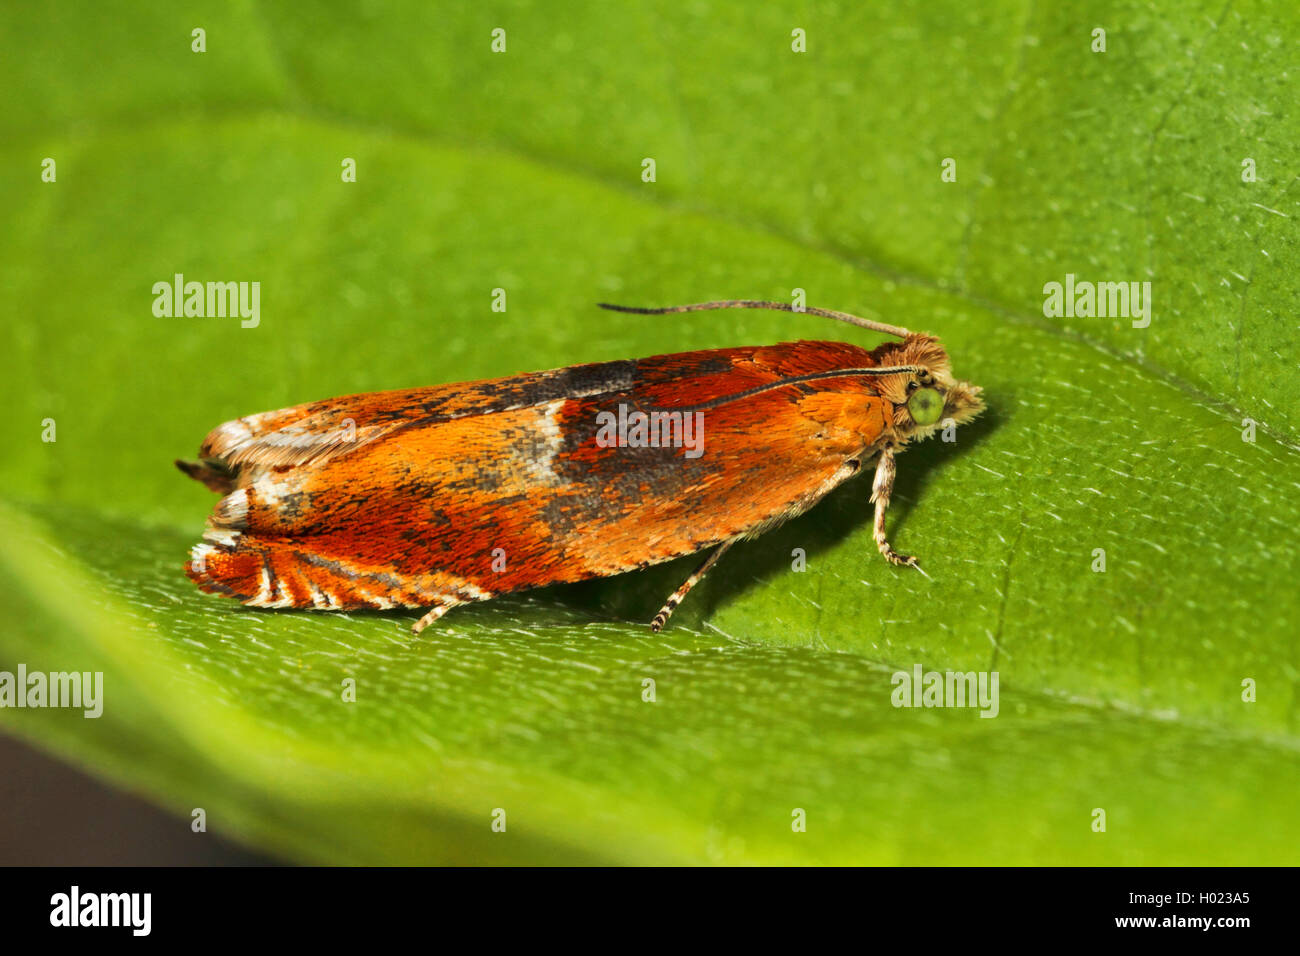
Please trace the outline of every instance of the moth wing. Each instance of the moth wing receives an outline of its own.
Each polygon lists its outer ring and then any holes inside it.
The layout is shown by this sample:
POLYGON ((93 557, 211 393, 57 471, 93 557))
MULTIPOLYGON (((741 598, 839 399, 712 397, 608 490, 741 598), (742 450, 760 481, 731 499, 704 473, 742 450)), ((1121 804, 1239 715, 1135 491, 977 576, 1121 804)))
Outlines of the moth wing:
MULTIPOLYGON (((620 361, 571 367, 490 380, 345 396, 243 417, 221 424, 207 436, 200 449, 201 460, 226 472, 250 466, 258 469, 319 463, 355 450, 402 429, 546 404, 561 398, 582 398, 627 388, 634 382, 637 362, 620 361)), ((202 481, 204 477, 183 465, 181 469, 202 481)))
POLYGON ((474 383, 346 398, 254 416, 244 437, 219 428, 205 445, 235 468, 227 496, 217 505, 190 574, 202 587, 264 606, 424 606, 475 600, 546 584, 602 576, 666 560, 733 537, 756 534, 808 508, 859 467, 848 460, 883 430, 889 404, 875 394, 798 386, 716 405, 716 398, 802 372, 862 365, 862 356, 840 343, 796 343, 785 346, 687 353, 474 383), (687 447, 607 445, 598 439, 597 415, 618 416, 626 405, 654 409, 688 409, 706 403, 698 457, 687 447), (342 447, 321 436, 351 418, 358 440, 342 447), (287 451, 312 463, 312 467, 267 468, 287 451))

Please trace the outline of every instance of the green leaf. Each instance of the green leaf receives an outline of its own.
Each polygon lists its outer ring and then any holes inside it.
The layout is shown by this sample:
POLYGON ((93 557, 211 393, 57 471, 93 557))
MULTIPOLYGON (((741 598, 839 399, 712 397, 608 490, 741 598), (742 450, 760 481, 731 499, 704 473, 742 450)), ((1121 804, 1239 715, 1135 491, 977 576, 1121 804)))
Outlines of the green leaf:
POLYGON ((0 291, 11 319, 4 327, 0 670, 103 670, 105 713, 0 709, 2 726, 176 812, 178 829, 202 806, 212 828, 291 859, 321 862, 1292 863, 1300 846, 1294 529, 1300 521, 1294 144, 1299 132, 1286 78, 1300 13, 1274 4, 1215 5, 1167 19, 1140 5, 1098 4, 1080 15, 1025 5, 932 3, 904 12, 807 3, 794 10, 708 2, 630 10, 621 5, 343 5, 309 18, 291 4, 230 5, 199 16, 170 7, 0 10, 5 87, 22 91, 0 122, 0 291), (881 562, 871 538, 868 480, 851 481, 804 517, 732 551, 658 636, 644 625, 694 562, 460 609, 414 640, 410 614, 261 613, 196 592, 181 571, 214 498, 171 468, 219 421, 306 400, 673 351, 860 334, 810 316, 741 312, 648 319, 597 311, 595 300, 658 304, 740 296, 786 299, 799 287, 809 301, 941 334, 958 374, 983 386, 990 410, 978 423, 901 455, 890 541, 921 558, 929 578, 881 562), (152 285, 174 276, 261 283, 261 321, 154 317, 152 285), (999 672, 999 712, 893 707, 893 674, 914 668, 999 672), (1066 278, 1152 282, 1152 320, 1046 317, 1043 285, 1066 278), (190 52, 193 27, 207 29, 207 53, 190 52), (491 53, 492 28, 507 29, 507 53, 491 53), (807 30, 808 53, 791 52, 792 29, 807 30), (57 182, 41 182, 43 158, 57 160, 57 182), (1107 29, 1107 52, 1090 51, 1095 27, 1107 29), (507 312, 490 311, 496 287, 508 292, 507 312))

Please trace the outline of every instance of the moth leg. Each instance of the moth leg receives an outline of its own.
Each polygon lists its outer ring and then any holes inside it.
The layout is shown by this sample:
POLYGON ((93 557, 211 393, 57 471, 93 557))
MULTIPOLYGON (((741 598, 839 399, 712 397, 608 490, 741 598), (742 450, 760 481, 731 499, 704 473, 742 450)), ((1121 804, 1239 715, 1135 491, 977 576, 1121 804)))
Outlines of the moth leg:
POLYGON ((434 606, 417 621, 412 627, 412 634, 417 635, 427 627, 441 618, 451 607, 456 605, 453 603, 442 603, 434 606))
POLYGON ((874 478, 871 500, 875 504, 874 521, 874 538, 881 555, 892 564, 915 567, 920 570, 917 557, 899 554, 888 543, 885 527, 885 517, 893 487, 896 471, 895 454, 892 445, 885 445, 881 451, 874 478))
POLYGON ((657 633, 661 631, 668 619, 687 594, 705 575, 719 559, 735 542, 734 538, 724 542, 711 554, 700 565, 688 578, 668 599, 651 623, 651 633, 657 633))

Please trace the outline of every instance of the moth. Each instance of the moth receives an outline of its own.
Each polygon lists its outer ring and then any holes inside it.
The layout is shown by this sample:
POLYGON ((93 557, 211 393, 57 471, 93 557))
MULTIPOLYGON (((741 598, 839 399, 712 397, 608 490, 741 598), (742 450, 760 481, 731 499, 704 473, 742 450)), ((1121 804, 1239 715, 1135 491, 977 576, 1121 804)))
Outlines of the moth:
POLYGON ((711 548, 711 553, 667 600, 650 625, 658 633, 680 602, 730 548, 802 513, 873 461, 874 540, 882 556, 892 564, 919 567, 916 558, 897 553, 887 541, 885 519, 901 449, 945 426, 967 423, 983 410, 980 388, 952 377, 948 355, 937 337, 831 310, 754 300, 727 300, 659 308, 601 307, 646 315, 738 308, 808 312, 894 337, 872 350, 833 340, 695 351, 577 366, 481 381, 346 396, 243 417, 217 426, 202 443, 197 461, 176 461, 180 470, 221 495, 185 570, 199 588, 256 607, 330 610, 410 608, 426 610, 412 628, 417 634, 453 607, 533 588, 619 574, 711 548))

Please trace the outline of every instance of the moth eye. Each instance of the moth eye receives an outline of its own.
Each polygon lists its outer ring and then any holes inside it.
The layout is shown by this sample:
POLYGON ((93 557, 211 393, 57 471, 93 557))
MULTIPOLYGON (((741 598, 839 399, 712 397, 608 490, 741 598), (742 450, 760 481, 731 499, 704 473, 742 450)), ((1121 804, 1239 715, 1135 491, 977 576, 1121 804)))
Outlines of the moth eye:
POLYGON ((943 399, 941 395, 936 389, 928 388, 922 388, 912 394, 907 403, 909 411, 916 424, 921 425, 930 425, 935 423, 940 419, 943 409, 943 399))

